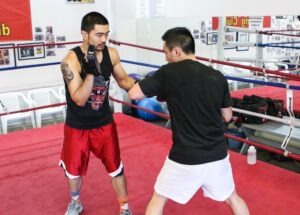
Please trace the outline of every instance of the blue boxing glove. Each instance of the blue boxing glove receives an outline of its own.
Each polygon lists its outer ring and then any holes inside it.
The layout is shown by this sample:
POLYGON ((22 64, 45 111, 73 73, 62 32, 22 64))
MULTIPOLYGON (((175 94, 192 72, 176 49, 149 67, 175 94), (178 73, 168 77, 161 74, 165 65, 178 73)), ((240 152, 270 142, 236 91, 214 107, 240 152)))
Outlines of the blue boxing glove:
POLYGON ((86 57, 87 58, 83 59, 82 64, 83 69, 87 74, 91 74, 95 76, 97 76, 101 75, 101 70, 100 65, 97 60, 96 57, 95 51, 95 47, 89 44, 87 52, 86 57))

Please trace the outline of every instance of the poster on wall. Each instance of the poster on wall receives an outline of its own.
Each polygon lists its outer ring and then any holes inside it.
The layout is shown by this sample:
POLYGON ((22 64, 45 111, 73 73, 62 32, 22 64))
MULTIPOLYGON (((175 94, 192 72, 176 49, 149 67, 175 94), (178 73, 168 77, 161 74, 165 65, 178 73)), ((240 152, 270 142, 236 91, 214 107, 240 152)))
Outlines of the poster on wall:
MULTIPOLYGON (((56 39, 56 43, 63 43, 66 41, 66 37, 64 36, 57 36, 56 39)), ((57 47, 58 48, 65 48, 65 45, 63 44, 58 44, 57 47)))
POLYGON ((159 18, 166 17, 166 7, 165 0, 137 0, 136 3, 136 17, 137 19, 148 18, 159 18))
MULTIPOLYGON (((249 34, 245 32, 237 32, 237 41, 243 43, 248 43, 249 41, 249 34)), ((249 50, 249 46, 237 46, 236 49, 238 51, 247 51, 249 50)))
POLYGON ((88 4, 95 3, 95 0, 66 0, 66 3, 83 3, 88 4))
POLYGON ((56 43, 55 42, 55 36, 53 32, 53 26, 46 26, 46 30, 45 39, 46 44, 50 44, 46 46, 46 54, 47 58, 49 56, 56 56, 56 46, 52 44, 56 43))
POLYGON ((34 36, 34 41, 44 41, 44 36, 42 27, 35 27, 34 30, 34 34, 33 38, 34 36))
POLYGON ((5 69, 15 67, 16 65, 15 53, 13 48, 9 48, 12 47, 14 47, 14 44, 1 44, 0 47, 0 69, 5 69))
MULTIPOLYGON (((224 40, 225 44, 227 42, 236 42, 237 40, 237 32, 226 32, 225 35, 225 42, 224 40)), ((236 49, 236 46, 234 45, 230 45, 232 46, 227 46, 223 49, 236 49)))
POLYGON ((30 0, 11 0, 9 1, 0 1, 0 6, 1 10, 0 17, 0 41, 11 41, 28 40, 32 40, 32 30, 31 17, 30 4, 30 0))
POLYGON ((205 44, 210 45, 217 44, 218 42, 218 32, 211 32, 207 33, 207 38, 206 42, 208 42, 205 44))

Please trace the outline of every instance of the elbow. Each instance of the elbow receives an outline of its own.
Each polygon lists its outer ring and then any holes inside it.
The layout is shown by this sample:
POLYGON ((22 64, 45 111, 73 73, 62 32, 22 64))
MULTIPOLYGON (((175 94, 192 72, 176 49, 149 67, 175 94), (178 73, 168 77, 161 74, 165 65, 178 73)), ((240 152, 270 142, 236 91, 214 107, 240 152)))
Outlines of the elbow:
POLYGON ((225 114, 224 113, 223 118, 224 122, 228 123, 229 122, 231 121, 232 117, 232 112, 229 113, 225 114))
POLYGON ((232 117, 232 115, 228 116, 223 117, 224 122, 228 123, 229 122, 231 121, 232 117))
POLYGON ((128 94, 129 99, 134 100, 138 99, 136 97, 136 96, 132 90, 130 90, 129 89, 128 94))
POLYGON ((221 110, 221 114, 223 119, 223 121, 227 123, 231 121, 232 117, 232 107, 228 107, 230 108, 225 108, 221 110))
POLYGON ((82 99, 80 99, 72 98, 73 102, 78 106, 80 107, 84 107, 86 105, 86 101, 82 99))
POLYGON ((80 107, 84 107, 86 103, 84 102, 75 102, 76 105, 80 107))
POLYGON ((128 94, 129 99, 134 100, 139 100, 145 97, 142 96, 138 94, 140 93, 133 91, 135 90, 130 90, 129 89, 128 94))

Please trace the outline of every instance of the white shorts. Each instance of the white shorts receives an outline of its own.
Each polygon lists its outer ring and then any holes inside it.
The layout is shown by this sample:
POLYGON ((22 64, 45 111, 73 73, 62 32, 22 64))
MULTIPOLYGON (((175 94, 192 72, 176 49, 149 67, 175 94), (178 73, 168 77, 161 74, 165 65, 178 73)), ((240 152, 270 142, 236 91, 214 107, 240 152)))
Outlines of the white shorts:
POLYGON ((234 192, 235 188, 232 172, 231 165, 229 161, 229 154, 225 159, 217 161, 199 165, 188 165, 180 164, 171 160, 167 157, 163 167, 160 172, 158 176, 154 187, 155 191, 159 194, 175 201, 179 203, 184 204, 188 202, 201 187, 205 196, 217 201, 224 201, 234 192))

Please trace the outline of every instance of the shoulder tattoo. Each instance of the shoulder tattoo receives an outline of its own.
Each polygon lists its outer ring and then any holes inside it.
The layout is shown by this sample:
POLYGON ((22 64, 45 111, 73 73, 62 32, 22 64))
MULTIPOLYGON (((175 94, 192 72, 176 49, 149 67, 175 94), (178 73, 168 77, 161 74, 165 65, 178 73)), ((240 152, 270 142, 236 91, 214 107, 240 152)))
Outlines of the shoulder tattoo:
POLYGON ((70 82, 74 79, 74 75, 73 73, 69 67, 69 65, 68 64, 63 62, 61 65, 61 72, 62 70, 64 80, 65 80, 67 84, 68 86, 70 82))

